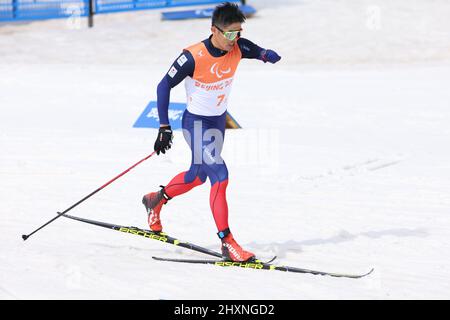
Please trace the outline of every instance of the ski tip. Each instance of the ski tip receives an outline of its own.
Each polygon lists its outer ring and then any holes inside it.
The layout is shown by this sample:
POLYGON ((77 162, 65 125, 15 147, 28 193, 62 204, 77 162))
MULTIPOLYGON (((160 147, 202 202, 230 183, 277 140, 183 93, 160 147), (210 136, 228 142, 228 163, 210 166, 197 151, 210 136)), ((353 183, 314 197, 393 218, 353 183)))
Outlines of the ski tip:
POLYGON ((374 270, 374 269, 373 267, 370 271, 357 277, 358 278, 362 278, 367 276, 371 274, 374 270))
POLYGON ((267 264, 271 263, 277 259, 277 256, 276 255, 274 256, 269 260, 265 262, 263 262, 267 264))
POLYGON ((373 268, 365 275, 370 275, 374 270, 374 268, 373 268))

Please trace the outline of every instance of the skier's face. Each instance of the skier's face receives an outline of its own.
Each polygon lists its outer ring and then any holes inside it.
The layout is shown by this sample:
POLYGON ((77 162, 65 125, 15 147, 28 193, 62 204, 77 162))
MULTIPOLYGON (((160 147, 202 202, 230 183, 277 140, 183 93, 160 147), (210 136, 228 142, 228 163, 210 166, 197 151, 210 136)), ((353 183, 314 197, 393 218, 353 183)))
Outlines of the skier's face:
POLYGON ((242 32, 241 23, 237 22, 224 27, 218 26, 212 26, 211 29, 213 36, 215 44, 222 50, 226 51, 230 51, 233 47, 235 43, 239 38, 240 34, 240 30, 242 32))

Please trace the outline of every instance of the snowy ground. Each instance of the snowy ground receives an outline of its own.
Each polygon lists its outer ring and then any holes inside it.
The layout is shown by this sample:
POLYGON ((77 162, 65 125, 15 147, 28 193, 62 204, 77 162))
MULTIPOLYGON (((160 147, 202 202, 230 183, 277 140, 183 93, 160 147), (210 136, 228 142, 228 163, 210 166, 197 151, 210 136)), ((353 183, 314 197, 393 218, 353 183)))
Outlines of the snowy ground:
MULTIPOLYGON (((157 11, 97 16, 95 29, 75 29, 66 20, 0 25, 0 299, 411 299, 448 299, 450 290, 450 218, 450 126, 450 42, 449 3, 445 1, 333 1, 279 1, 275 7, 268 1, 252 1, 260 12, 245 25, 245 36, 263 46, 275 49, 284 57, 278 65, 266 65, 256 61, 242 61, 235 83, 229 110, 245 129, 227 132, 224 156, 230 171, 229 200, 231 227, 239 243, 263 257, 278 255, 280 264, 342 272, 363 272, 374 266, 374 274, 359 281, 306 275, 153 262, 151 255, 194 257, 202 256, 153 241, 90 226, 61 218, 25 242, 20 238, 151 152, 156 130, 131 128, 149 100, 154 100, 157 83, 182 48, 207 36, 209 21, 160 22, 157 11)), ((145 227, 146 217, 140 201, 143 194, 156 189, 186 167, 190 157, 180 132, 176 133, 174 147, 166 157, 153 157, 70 213, 88 218, 145 227)), ((209 185, 204 185, 166 205, 163 215, 165 231, 182 239, 217 250, 219 244, 209 208, 209 185)), ((184 101, 182 85, 173 92, 173 101, 184 101)))

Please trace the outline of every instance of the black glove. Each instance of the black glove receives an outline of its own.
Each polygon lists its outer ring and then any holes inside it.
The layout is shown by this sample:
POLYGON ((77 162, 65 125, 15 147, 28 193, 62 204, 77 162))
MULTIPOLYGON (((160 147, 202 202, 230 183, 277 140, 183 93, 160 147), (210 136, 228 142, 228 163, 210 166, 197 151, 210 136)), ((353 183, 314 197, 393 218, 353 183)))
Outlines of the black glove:
POLYGON ((173 134, 172 130, 170 126, 165 126, 167 127, 160 127, 157 138, 155 142, 154 149, 157 153, 158 156, 161 151, 165 155, 165 151, 171 148, 173 134))

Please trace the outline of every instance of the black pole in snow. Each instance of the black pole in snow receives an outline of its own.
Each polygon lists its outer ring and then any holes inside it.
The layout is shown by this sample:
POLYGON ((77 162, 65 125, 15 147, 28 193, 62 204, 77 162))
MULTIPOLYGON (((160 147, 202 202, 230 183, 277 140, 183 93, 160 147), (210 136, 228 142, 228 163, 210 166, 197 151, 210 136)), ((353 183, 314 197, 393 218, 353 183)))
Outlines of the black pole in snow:
POLYGON ((88 24, 89 28, 92 28, 94 25, 94 1, 96 0, 89 0, 89 7, 88 20, 88 24))

